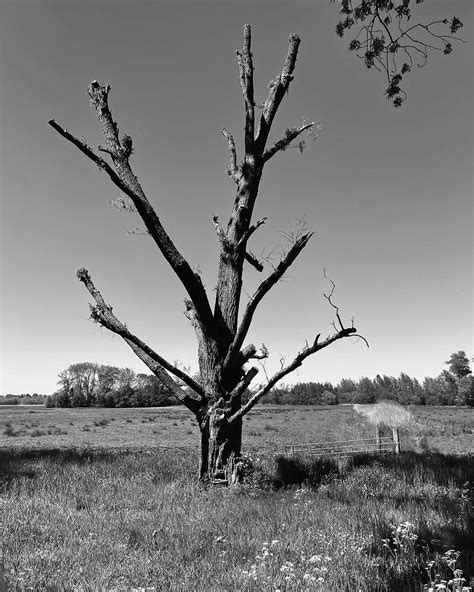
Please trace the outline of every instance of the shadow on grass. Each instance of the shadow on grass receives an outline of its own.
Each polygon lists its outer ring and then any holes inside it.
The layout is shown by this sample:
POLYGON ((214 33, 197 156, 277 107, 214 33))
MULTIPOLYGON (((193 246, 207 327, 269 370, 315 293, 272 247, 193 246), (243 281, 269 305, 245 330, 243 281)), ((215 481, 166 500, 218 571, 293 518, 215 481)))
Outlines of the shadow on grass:
POLYGON ((0 490, 9 486, 11 482, 22 478, 27 479, 34 479, 44 472, 46 466, 53 465, 57 468, 70 470, 70 468, 91 465, 103 467, 104 471, 125 477, 145 473, 152 474, 152 482, 170 482, 188 475, 191 479, 195 472, 194 455, 189 453, 188 449, 125 450, 121 449, 112 450, 75 448, 67 449, 49 449, 19 450, 13 449, 0 449, 0 490))
POLYGON ((41 469, 40 461, 53 461, 59 465, 75 464, 77 465, 99 461, 105 461, 118 454, 104 451, 99 451, 79 449, 40 449, 28 450, 0 449, 0 485, 3 485, 14 479, 21 477, 26 478, 33 479, 41 469))
POLYGON ((351 468, 355 468, 373 465, 375 461, 378 466, 393 470, 397 473, 412 481, 417 477, 426 475, 437 484, 447 486, 453 483, 461 486, 474 479, 474 455, 451 455, 438 452, 427 452, 419 453, 412 451, 406 451, 398 455, 392 454, 381 455, 369 454, 362 454, 354 456, 351 462, 351 468))
POLYGON ((438 485, 447 486, 454 484, 460 487, 474 480, 474 456, 470 455, 461 456, 455 455, 447 455, 436 452, 419 453, 408 451, 398 455, 387 454, 362 453, 340 460, 328 457, 318 457, 308 458, 279 456, 275 458, 276 463, 275 486, 280 487, 304 484, 311 487, 317 487, 329 476, 339 478, 347 476, 355 470, 364 467, 381 467, 403 477, 405 482, 413 484, 420 481, 428 480, 438 485))

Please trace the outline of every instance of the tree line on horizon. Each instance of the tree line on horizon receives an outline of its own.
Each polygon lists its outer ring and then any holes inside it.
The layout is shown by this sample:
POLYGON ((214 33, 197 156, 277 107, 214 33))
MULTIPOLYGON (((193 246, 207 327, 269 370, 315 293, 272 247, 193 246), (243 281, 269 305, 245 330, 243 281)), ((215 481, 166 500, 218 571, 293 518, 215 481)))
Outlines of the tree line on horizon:
POLYGON ((268 404, 319 405, 334 405, 346 403, 371 404, 384 400, 394 401, 402 405, 474 406, 474 380, 467 356, 464 351, 459 351, 452 354, 447 362, 449 370, 443 370, 436 378, 426 377, 422 383, 404 373, 400 374, 399 378, 378 374, 373 380, 365 376, 357 381, 350 379, 342 379, 335 387, 329 382, 322 383, 318 382, 298 383, 292 386, 287 386, 273 389, 261 403, 268 404))
MULTIPOLYGON (((275 388, 262 400, 262 404, 295 405, 334 405, 346 403, 370 404, 383 400, 391 400, 403 405, 439 405, 474 406, 474 380, 468 359, 462 350, 452 354, 447 363, 449 370, 444 370, 435 378, 426 377, 422 383, 402 372, 399 377, 379 375, 372 379, 365 377, 358 380, 344 378, 336 386, 329 382, 305 382, 275 388)), ((88 362, 83 362, 71 365, 58 375, 58 389, 52 396, 23 394, 17 397, 6 395, 0 404, 44 404, 48 407, 157 407, 181 404, 159 381, 156 377, 128 369, 88 362)), ((248 399, 252 393, 249 389, 244 395, 244 399, 248 399)))

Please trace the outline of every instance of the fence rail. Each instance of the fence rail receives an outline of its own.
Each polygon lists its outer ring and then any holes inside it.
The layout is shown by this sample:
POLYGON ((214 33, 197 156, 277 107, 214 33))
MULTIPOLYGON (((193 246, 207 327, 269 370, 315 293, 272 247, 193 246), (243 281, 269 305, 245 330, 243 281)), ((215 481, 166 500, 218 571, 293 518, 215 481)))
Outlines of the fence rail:
POLYGON ((285 452, 291 456, 300 455, 343 456, 349 456, 353 454, 367 452, 397 452, 396 442, 390 436, 379 436, 381 437, 359 439, 357 440, 347 440, 329 441, 316 443, 285 445, 285 452))

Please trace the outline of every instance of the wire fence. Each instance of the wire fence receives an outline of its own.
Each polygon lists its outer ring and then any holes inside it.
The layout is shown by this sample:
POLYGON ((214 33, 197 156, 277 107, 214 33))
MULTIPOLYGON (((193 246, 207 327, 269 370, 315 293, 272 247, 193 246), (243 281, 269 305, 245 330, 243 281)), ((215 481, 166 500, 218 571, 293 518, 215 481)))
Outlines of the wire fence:
POLYGON ((371 452, 385 453, 386 452, 396 452, 397 448, 395 440, 389 436, 378 437, 350 440, 331 441, 303 444, 291 444, 285 446, 285 454, 292 456, 329 456, 334 457, 350 456, 358 453, 371 452))

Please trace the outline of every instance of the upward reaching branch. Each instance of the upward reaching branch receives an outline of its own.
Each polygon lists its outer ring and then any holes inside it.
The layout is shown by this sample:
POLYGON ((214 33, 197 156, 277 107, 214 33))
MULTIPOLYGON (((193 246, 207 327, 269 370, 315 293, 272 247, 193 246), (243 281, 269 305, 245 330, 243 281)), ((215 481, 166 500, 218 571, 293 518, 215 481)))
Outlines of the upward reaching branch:
POLYGON ((228 351, 224 364, 225 368, 232 364, 238 354, 241 347, 250 327, 255 311, 258 305, 263 298, 269 291, 282 277, 304 248, 310 239, 313 233, 306 233, 297 239, 286 255, 270 275, 260 285, 248 303, 239 327, 234 339, 228 351))
POLYGON ((52 120, 49 123, 55 130, 81 150, 91 160, 107 173, 116 186, 130 198, 143 221, 147 229, 167 261, 181 281, 187 291, 197 310, 201 321, 210 327, 214 326, 212 313, 205 290, 199 275, 194 272, 178 250, 162 225, 160 220, 147 198, 141 186, 130 167, 129 159, 131 152, 131 140, 130 136, 124 136, 120 141, 118 127, 112 116, 108 103, 109 85, 100 85, 97 81, 93 81, 88 89, 92 104, 96 110, 102 127, 105 139, 105 147, 98 146, 100 150, 110 155, 115 167, 115 171, 85 143, 75 137, 52 120))
POLYGON ((293 72, 295 67, 300 39, 297 35, 292 34, 289 38, 289 47, 285 62, 282 70, 273 81, 270 82, 268 96, 264 104, 256 141, 260 153, 263 154, 272 123, 281 102, 293 78, 293 72))
POLYGON ((312 346, 308 346, 298 353, 292 362, 273 375, 265 386, 260 389, 250 398, 248 402, 229 418, 229 424, 242 417, 252 409, 264 395, 268 393, 274 385, 290 373, 300 366, 307 357, 328 346, 338 340, 349 336, 356 333, 356 329, 352 327, 342 329, 333 335, 327 338, 323 342, 319 342, 319 334, 316 338, 312 346))
POLYGON ((254 107, 255 109, 254 99, 253 62, 251 50, 251 29, 250 25, 246 24, 243 29, 243 47, 242 52, 236 50, 236 58, 239 66, 240 82, 245 104, 246 117, 245 130, 245 150, 247 156, 253 154, 254 138, 254 107))

